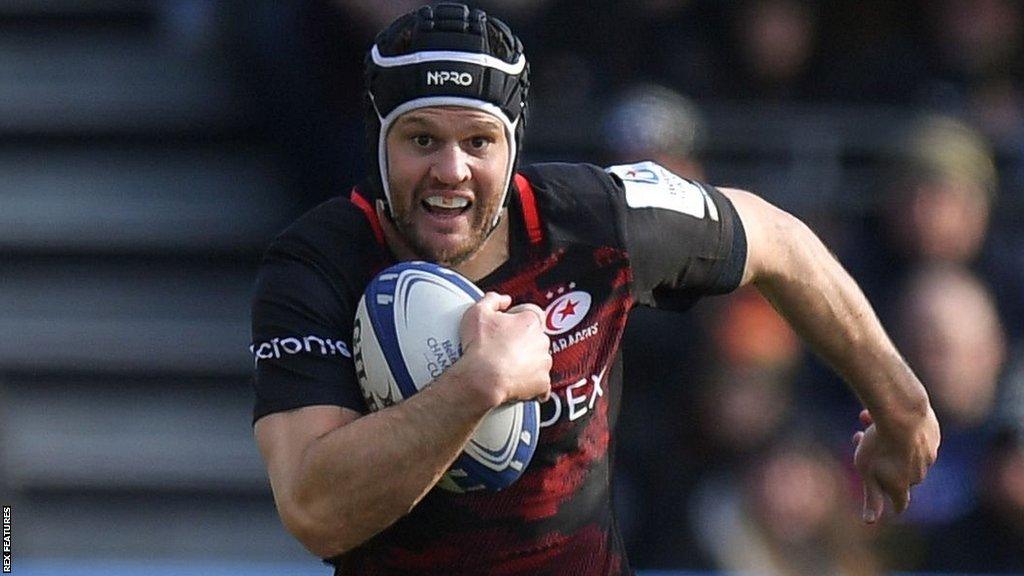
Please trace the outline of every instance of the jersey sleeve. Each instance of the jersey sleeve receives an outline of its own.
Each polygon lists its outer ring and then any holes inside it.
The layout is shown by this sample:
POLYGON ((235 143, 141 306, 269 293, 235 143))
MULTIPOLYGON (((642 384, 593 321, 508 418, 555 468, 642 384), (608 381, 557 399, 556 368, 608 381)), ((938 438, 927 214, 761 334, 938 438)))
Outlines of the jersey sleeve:
POLYGON ((266 414, 312 405, 337 405, 365 413, 367 409, 357 382, 350 346, 355 305, 330 278, 309 259, 298 256, 278 246, 270 249, 264 258, 257 278, 252 310, 252 353, 254 361, 253 383, 255 391, 254 422, 266 414))
POLYGON ((620 193, 616 194, 616 208, 633 270, 634 296, 638 303, 675 310, 686 309, 702 296, 726 293, 735 289, 741 281, 746 259, 746 239, 742 224, 731 202, 715 187, 682 178, 653 162, 642 162, 637 164, 609 167, 607 171, 615 181, 620 193))

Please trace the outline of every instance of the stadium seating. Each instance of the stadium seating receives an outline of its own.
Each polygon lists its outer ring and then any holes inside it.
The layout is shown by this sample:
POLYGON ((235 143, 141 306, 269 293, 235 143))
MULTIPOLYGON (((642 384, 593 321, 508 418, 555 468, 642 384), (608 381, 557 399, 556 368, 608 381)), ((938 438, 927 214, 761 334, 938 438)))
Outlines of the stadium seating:
POLYGON ((17 529, 15 571, 33 558, 289 560, 309 558, 280 526, 250 427, 248 301, 259 250, 294 214, 267 151, 231 81, 233 64, 214 45, 173 20, 162 3, 107 0, 17 0, 0 5, 0 252, 3 264, 0 301, 0 492, 13 511, 17 529))

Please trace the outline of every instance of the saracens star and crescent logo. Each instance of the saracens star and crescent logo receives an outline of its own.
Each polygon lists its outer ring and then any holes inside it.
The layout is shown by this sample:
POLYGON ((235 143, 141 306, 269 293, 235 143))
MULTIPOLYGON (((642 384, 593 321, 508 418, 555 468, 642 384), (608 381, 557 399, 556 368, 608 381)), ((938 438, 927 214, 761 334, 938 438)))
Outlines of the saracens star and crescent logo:
MULTIPOLYGON (((570 291, 561 294, 545 308, 545 332, 549 335, 559 335, 571 330, 581 323, 589 311, 592 301, 590 294, 584 291, 574 290, 575 284, 569 284, 570 291)), ((555 295, 550 293, 549 298, 555 295)))

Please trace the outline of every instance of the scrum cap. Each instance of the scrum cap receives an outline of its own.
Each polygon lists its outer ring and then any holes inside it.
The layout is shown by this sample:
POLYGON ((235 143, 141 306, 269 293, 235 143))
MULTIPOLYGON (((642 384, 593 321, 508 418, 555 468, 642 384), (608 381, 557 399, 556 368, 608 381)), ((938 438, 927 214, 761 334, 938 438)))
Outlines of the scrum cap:
MULTIPOLYGON (((369 107, 367 118, 370 157, 379 169, 370 178, 390 203, 391 197, 388 182, 388 165, 385 142, 388 131, 398 117, 407 111, 430 106, 462 106, 478 109, 494 116, 504 124, 510 155, 501 205, 505 205, 522 142, 528 89, 528 67, 520 41, 503 22, 462 4, 442 3, 432 6, 424 6, 399 18, 378 35, 366 59, 366 84, 369 107)), ((496 225, 501 212, 491 224, 496 225)))

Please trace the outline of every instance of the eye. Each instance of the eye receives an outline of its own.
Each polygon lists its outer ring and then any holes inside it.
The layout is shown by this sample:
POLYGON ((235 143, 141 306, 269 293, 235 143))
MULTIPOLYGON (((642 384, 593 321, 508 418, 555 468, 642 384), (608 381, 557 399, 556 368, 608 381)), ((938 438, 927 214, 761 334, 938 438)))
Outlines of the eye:
POLYGON ((478 136, 470 139, 469 143, 471 148, 475 150, 483 150, 487 148, 492 141, 489 137, 478 136))
POLYGON ((430 146, 433 142, 433 138, 430 136, 425 134, 421 134, 413 137, 413 141, 417 146, 426 148, 430 146))

